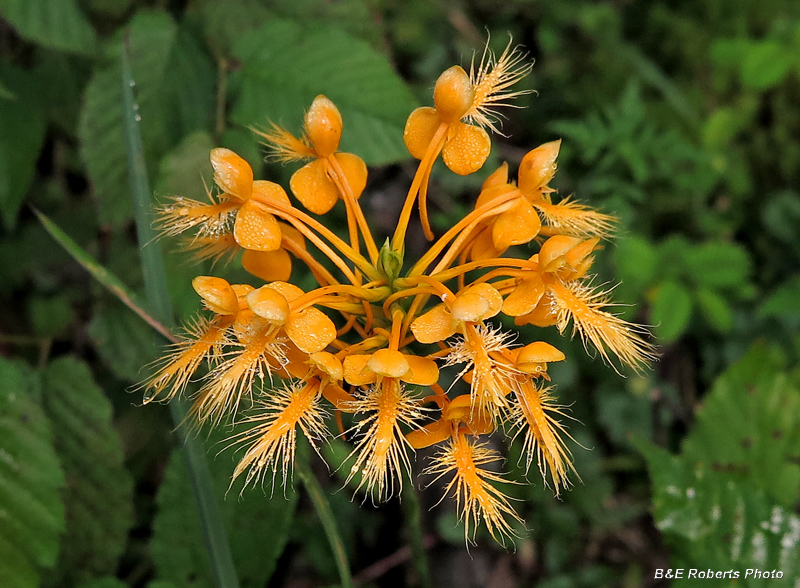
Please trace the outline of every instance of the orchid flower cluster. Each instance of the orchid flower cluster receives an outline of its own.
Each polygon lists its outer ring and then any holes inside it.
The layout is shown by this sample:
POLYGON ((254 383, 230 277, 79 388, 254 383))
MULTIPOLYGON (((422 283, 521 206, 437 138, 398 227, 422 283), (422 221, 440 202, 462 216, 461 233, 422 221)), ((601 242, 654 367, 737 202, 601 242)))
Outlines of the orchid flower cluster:
POLYGON ((485 440, 495 431, 523 438, 526 471, 534 462, 556 494, 570 484, 571 454, 565 443, 564 411, 549 385, 548 364, 565 360, 564 353, 544 341, 516 344, 516 334, 499 325, 502 314, 518 325, 555 326, 561 334, 570 327, 606 359, 641 368, 653 355, 644 330, 608 311, 609 292, 593 285, 589 271, 601 238, 609 236, 616 220, 568 198, 555 201, 550 186, 561 141, 545 143, 523 156, 515 183, 505 162, 487 178, 470 212, 435 240, 427 215, 427 193, 432 169, 440 154, 447 168, 463 176, 478 171, 487 160, 500 115, 496 109, 529 90, 512 89, 532 68, 523 55, 509 45, 499 58, 487 51, 469 73, 457 65, 445 70, 434 85, 433 107, 416 108, 407 119, 403 141, 419 163, 393 236, 379 249, 358 200, 367 185, 367 166, 357 155, 338 151, 344 122, 335 104, 323 95, 315 98, 304 118, 304 134, 299 137, 276 125, 261 134, 275 158, 283 162, 306 161, 291 177, 289 188, 299 207, 279 184, 255 178, 246 160, 227 148, 210 151, 216 189, 204 202, 176 196, 158 210, 161 233, 172 235, 194 230, 188 244, 201 257, 218 258, 240 250, 243 269, 261 281, 258 285, 232 284, 220 277, 198 276, 192 283, 207 312, 193 322, 143 386, 148 400, 181 396, 202 364, 207 364, 189 414, 199 424, 241 420, 247 429, 236 438, 247 447, 233 474, 251 483, 290 479, 298 431, 316 447, 331 435, 343 434, 354 440, 350 477, 374 500, 386 500, 401 489, 415 449, 439 446, 424 474, 446 479, 446 492, 455 496, 469 541, 482 520, 498 542, 514 535, 514 521, 522 521, 496 483, 506 481, 494 464, 502 458, 485 440), (413 263, 405 257, 405 236, 415 207, 431 247, 413 263), (341 237, 319 220, 343 201, 349 234, 341 237), (305 266, 319 285, 307 293, 290 281, 295 262, 305 266), (529 257, 505 256, 522 244, 538 251, 529 257), (439 369, 454 365, 455 381, 445 381, 439 369))

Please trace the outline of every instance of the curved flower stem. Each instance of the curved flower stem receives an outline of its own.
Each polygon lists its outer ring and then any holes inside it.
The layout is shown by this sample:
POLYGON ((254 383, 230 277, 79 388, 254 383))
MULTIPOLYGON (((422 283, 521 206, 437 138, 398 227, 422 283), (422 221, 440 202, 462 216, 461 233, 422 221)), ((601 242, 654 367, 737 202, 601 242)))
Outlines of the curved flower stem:
POLYGON ((325 160, 333 172, 332 178, 337 187, 344 198, 348 210, 348 214, 352 213, 361 232, 371 261, 373 265, 377 263, 379 253, 368 224, 359 203, 355 196, 344 172, 340 164, 332 154, 325 160))
POLYGON ((408 277, 422 274, 443 250, 451 240, 456 239, 444 259, 436 267, 446 267, 458 253, 458 248, 479 222, 488 216, 499 214, 504 211, 503 206, 520 196, 517 192, 512 191, 472 211, 437 240, 432 246, 408 272, 408 277))
POLYGON ((443 148, 449 126, 447 123, 441 123, 435 132, 427 151, 418 167, 405 201, 396 230, 392 239, 392 249, 403 253, 405 236, 407 230, 414 204, 423 182, 426 178, 436 159, 443 148))
POLYGON ((339 573, 341 588, 353 588, 352 580, 343 541, 329 503, 309 464, 310 452, 305 441, 298 443, 297 451, 298 455, 295 461, 295 471, 306 490, 322 525, 332 551, 339 573))

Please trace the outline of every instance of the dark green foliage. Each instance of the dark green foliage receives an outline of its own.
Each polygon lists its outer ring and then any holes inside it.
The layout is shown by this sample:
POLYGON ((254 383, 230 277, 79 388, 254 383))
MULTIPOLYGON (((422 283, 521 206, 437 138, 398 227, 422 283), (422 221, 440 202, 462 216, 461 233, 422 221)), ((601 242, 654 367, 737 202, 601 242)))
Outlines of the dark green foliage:
POLYGON ((74 585, 83 580, 115 573, 120 556, 126 545, 128 531, 132 523, 132 479, 123 462, 123 451, 119 436, 112 425, 112 408, 108 399, 95 382, 87 365, 73 358, 65 357, 50 363, 43 373, 43 404, 54 430, 54 444, 65 474, 68 491, 64 494, 67 526, 57 566, 47 578, 46 586, 74 585))

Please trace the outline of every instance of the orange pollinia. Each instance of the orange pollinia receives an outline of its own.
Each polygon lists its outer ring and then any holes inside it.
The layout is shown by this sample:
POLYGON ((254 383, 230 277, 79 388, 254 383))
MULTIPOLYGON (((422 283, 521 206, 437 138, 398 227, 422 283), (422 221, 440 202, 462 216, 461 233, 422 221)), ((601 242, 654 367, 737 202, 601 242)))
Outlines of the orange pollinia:
POLYGON ((194 321, 144 384, 147 401, 184 395, 202 364, 209 365, 192 397, 192 417, 199 423, 241 422, 245 428, 232 439, 247 446, 233 476, 245 475, 247 482, 290 479, 298 433, 316 446, 338 432, 353 438, 349 478, 376 501, 397 493, 411 472, 415 449, 437 445, 426 474, 444 478, 446 490, 457 502, 469 541, 480 523, 501 543, 513 535, 522 522, 498 486, 505 478, 492 463, 503 459, 484 439, 491 434, 521 435, 525 468, 535 464, 556 494, 568 486, 572 466, 564 413, 551 386, 548 365, 568 359, 562 351, 543 341, 521 341, 508 323, 565 331, 570 326, 613 367, 615 361, 640 371, 654 355, 645 330, 609 311, 609 291, 594 287, 590 270, 601 239, 610 236, 616 219, 572 200, 554 198, 553 180, 561 141, 548 142, 524 155, 514 182, 505 163, 486 179, 471 211, 435 240, 419 259, 405 259, 405 239, 413 209, 418 209, 426 235, 435 239, 427 220, 426 198, 431 170, 440 154, 449 170, 466 176, 485 164, 498 123, 496 108, 529 91, 512 89, 532 67, 509 45, 498 59, 489 51, 469 74, 457 65, 444 72, 435 83, 432 105, 411 112, 403 135, 410 154, 420 161, 393 236, 379 249, 359 202, 367 180, 367 168, 357 155, 338 151, 345 122, 333 101, 319 95, 308 108, 300 138, 275 125, 263 135, 273 156, 283 162, 306 161, 292 176, 288 191, 273 182, 254 179, 253 170, 241 157, 224 147, 210 151, 216 189, 203 202, 178 196, 158 210, 161 232, 172 235, 194 230, 187 246, 202 256, 218 257, 242 250, 241 264, 257 283, 232 285, 220 277, 198 276, 192 283, 207 312, 194 321), (340 237, 317 218, 343 205, 349 233, 340 237), (308 269, 317 286, 307 292, 291 282, 294 263, 308 269))

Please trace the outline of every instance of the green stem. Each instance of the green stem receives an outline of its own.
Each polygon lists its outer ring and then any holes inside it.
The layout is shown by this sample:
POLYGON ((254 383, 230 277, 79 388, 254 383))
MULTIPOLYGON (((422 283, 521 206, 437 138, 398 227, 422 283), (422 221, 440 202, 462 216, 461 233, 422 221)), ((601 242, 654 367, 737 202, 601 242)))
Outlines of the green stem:
POLYGON ((412 480, 408 479, 403 486, 401 498, 409 535, 409 539, 413 563, 421 588, 431 588, 431 581, 427 555, 424 543, 424 533, 422 525, 421 504, 412 480))
MULTIPOLYGON (((126 35, 122 51, 123 120, 127 147, 130 179, 145 287, 146 297, 156 319, 169 326, 173 323, 173 313, 167 287, 160 245, 152 225, 151 210, 151 196, 141 136, 138 126, 141 116, 135 103, 133 91, 134 83, 130 67, 128 52, 128 40, 126 35)), ((239 585, 213 485, 204 452, 196 440, 185 436, 180 426, 186 416, 186 408, 174 399, 170 404, 172 418, 182 437, 183 451, 190 477, 212 569, 219 588, 238 588, 239 585)))
POLYGON ((295 461, 295 470, 310 498, 322 525, 335 559, 340 578, 341 588, 353 588, 352 580, 343 541, 339 529, 328 500, 310 466, 310 453, 306 442, 298 441, 298 455, 295 461))

